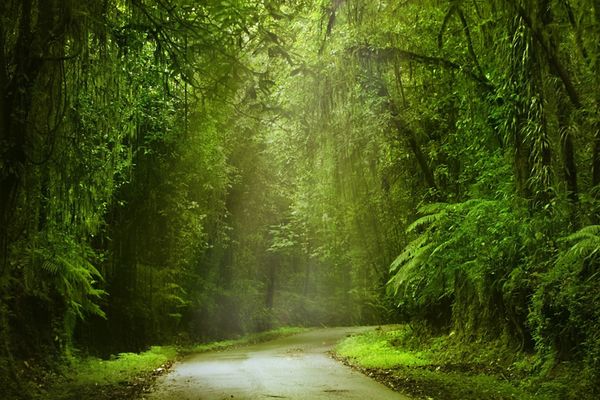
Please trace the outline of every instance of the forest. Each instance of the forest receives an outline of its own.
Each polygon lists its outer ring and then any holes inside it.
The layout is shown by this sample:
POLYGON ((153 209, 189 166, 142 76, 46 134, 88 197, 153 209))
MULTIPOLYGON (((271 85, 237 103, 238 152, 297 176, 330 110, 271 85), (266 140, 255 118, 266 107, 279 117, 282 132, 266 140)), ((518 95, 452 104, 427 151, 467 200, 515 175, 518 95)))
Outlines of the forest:
POLYGON ((600 391, 600 0, 5 0, 0 5, 0 383, 6 394, 23 393, 24 364, 52 370, 78 353, 105 357, 122 352, 137 352, 156 344, 209 341, 286 326, 408 324, 417 332, 452 335, 459 343, 489 342, 536 357, 535 373, 551 375, 558 365, 574 365, 574 379, 590 382, 583 392, 595 399, 600 391))

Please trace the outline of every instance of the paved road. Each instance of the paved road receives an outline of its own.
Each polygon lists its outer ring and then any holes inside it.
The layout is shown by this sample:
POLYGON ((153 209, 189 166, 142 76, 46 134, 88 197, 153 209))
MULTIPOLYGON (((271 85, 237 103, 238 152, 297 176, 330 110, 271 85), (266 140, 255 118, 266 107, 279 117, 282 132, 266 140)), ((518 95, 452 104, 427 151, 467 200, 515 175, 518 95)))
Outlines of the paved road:
POLYGON ((329 399, 391 400, 407 400, 409 399, 332 359, 327 353, 337 341, 349 334, 371 328, 324 328, 264 343, 221 352, 199 354, 190 356, 175 365, 169 374, 160 378, 154 391, 148 398, 154 400, 222 400, 228 399, 247 400, 272 399, 316 400, 329 399))

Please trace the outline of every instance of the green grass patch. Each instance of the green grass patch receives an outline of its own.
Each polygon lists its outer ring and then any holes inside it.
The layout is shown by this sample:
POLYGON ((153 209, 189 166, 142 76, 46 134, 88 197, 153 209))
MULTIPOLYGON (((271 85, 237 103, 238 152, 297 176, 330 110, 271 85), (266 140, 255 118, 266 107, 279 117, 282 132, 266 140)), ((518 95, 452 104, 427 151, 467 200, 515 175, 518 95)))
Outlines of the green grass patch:
POLYGON ((178 353, 177 349, 173 346, 153 346, 148 350, 141 353, 122 353, 108 360, 104 360, 96 358, 86 358, 82 360, 76 360, 70 368, 73 374, 72 378, 79 384, 86 385, 106 385, 117 384, 130 381, 138 376, 152 372, 172 361, 177 357, 178 353))
POLYGON ((33 397, 38 400, 76 400, 90 399, 105 400, 118 398, 123 399, 135 398, 139 394, 147 389, 161 370, 164 371, 178 355, 178 351, 175 346, 153 346, 149 349, 141 353, 121 353, 105 360, 93 357, 78 358, 74 357, 62 367, 62 373, 60 378, 50 380, 47 385, 43 385, 33 397))
POLYGON ((346 360, 352 365, 361 369, 382 382, 400 391, 417 398, 452 400, 466 400, 549 399, 553 397, 537 396, 523 389, 519 382, 509 381, 502 373, 503 369, 502 360, 486 348, 479 349, 480 344, 475 344, 472 353, 464 346, 459 346, 452 336, 425 337, 417 335, 407 326, 391 326, 346 338, 336 346, 335 353, 346 360))
POLYGON ((341 342, 336 346, 335 351, 339 356, 346 358, 359 365, 366 368, 378 368, 387 369, 402 366, 421 366, 430 364, 427 353, 423 352, 415 352, 396 347, 392 344, 398 333, 397 331, 376 331, 358 335, 350 336, 341 342))

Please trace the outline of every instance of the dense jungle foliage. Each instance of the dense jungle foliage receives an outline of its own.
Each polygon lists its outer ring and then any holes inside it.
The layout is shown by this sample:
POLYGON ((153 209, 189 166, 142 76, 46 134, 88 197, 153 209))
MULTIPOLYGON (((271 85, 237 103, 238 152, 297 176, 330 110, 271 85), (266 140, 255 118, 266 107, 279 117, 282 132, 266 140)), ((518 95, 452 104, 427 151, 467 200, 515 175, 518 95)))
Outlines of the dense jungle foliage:
POLYGON ((152 344, 222 337, 284 325, 351 324, 407 322, 432 332, 454 332, 462 341, 495 340, 538 356, 540 369, 549 371, 561 362, 577 363, 592 381, 600 379, 600 1, 592 0, 4 0, 0 4, 0 373, 6 391, 15 390, 32 361, 50 367, 76 350, 99 355, 143 349, 152 344))

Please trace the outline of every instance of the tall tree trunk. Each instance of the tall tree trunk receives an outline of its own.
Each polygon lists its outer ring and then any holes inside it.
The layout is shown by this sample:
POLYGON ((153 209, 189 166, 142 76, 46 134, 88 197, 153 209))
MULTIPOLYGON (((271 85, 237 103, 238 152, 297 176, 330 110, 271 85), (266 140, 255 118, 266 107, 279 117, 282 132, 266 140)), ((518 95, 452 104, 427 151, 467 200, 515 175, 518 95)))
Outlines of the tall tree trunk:
MULTIPOLYGON (((574 207, 578 204, 579 194, 578 196, 577 174, 573 142, 570 131, 569 125, 571 106, 562 96, 558 96, 558 124, 561 137, 563 161, 563 168, 568 198, 574 207)), ((539 18, 547 32, 549 37, 548 44, 546 51, 551 53, 550 58, 558 58, 559 48, 559 42, 554 33, 550 31, 554 18, 549 0, 539 0, 538 5, 539 18)), ((550 64, 550 73, 560 81, 560 71, 552 64, 550 64)))
MULTIPOLYGON (((14 65, 6 56, 4 48, 0 56, 1 66, 0 81, 3 85, 3 91, 4 95, 0 103, 2 107, 0 111, 0 139, 3 143, 4 148, 0 173, 0 272, 5 269, 8 255, 8 249, 11 242, 9 228, 13 219, 19 188, 27 167, 28 120, 32 105, 34 88, 43 67, 42 52, 46 51, 53 20, 52 9, 48 2, 39 2, 37 11, 32 9, 32 0, 23 0, 21 4, 20 17, 17 28, 17 37, 14 50, 14 65), (34 14, 38 15, 36 28, 32 27, 32 18, 34 14), (7 75, 11 69, 12 75, 7 75)), ((0 36, 0 41, 4 42, 5 38, 0 36)))
POLYGON ((425 180, 427 187, 434 192, 436 196, 440 195, 436 184, 433 171, 426 157, 417 141, 415 132, 400 118, 398 108, 388 93, 387 100, 388 108, 392 117, 393 123, 400 137, 404 137, 417 162, 425 180))
POLYGON ((276 274, 277 270, 276 263, 279 261, 277 256, 272 255, 266 259, 267 264, 266 285, 266 293, 265 304, 266 308, 270 310, 273 308, 274 302, 276 283, 276 274))
MULTIPOLYGON (((9 255, 12 232, 10 228, 14 223, 17 197, 26 162, 25 152, 27 121, 31 106, 33 86, 39 73, 41 62, 33 58, 31 49, 33 38, 31 22, 32 14, 32 0, 22 0, 18 25, 16 29, 17 38, 15 45, 13 63, 6 54, 6 40, 4 27, 0 27, 0 70, 0 92, 2 97, 0 101, 0 143, 2 145, 0 157, 0 281, 2 288, 0 295, 0 340, 2 340, 2 356, 6 357, 8 370, 16 386, 21 387, 13 360, 11 337, 15 334, 11 332, 10 319, 10 307, 4 300, 15 293, 15 284, 7 284, 12 277, 12 272, 9 267, 9 255)), ((0 17, 9 18, 7 6, 3 4, 0 17)))
POLYGON ((521 131, 522 130, 524 117, 520 116, 516 118, 518 121, 516 125, 513 137, 514 143, 514 155, 513 159, 515 171, 517 190, 520 196, 526 198, 531 198, 531 191, 528 183, 530 176, 530 169, 529 156, 530 150, 523 139, 521 131))
POLYGON ((559 99, 558 106, 558 119, 559 129, 561 133, 561 138, 563 158, 563 167, 567 192, 567 196, 573 206, 577 205, 579 201, 577 178, 577 173, 573 141, 569 127, 569 106, 563 101, 559 99))

